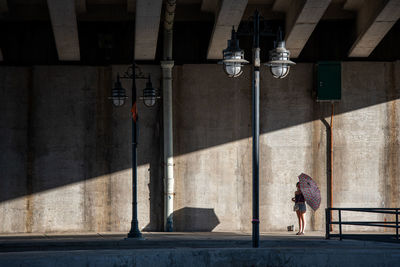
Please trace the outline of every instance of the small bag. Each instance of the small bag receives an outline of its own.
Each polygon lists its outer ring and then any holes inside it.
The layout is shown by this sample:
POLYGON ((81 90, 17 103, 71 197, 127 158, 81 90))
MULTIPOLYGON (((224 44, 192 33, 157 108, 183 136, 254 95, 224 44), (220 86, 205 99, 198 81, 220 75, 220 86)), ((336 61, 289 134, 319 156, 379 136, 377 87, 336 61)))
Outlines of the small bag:
POLYGON ((295 204, 293 208, 293 211, 295 211, 299 210, 299 204, 295 204))

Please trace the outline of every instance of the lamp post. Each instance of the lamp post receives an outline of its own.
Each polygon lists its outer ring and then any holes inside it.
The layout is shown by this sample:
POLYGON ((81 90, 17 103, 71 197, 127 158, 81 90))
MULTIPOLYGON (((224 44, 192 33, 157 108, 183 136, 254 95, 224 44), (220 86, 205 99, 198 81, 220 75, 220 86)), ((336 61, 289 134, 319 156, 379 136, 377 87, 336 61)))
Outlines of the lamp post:
MULTIPOLYGON (((260 85, 260 49, 259 45, 260 31, 260 14, 256 9, 253 19, 253 65, 252 88, 252 167, 253 189, 252 193, 253 197, 252 202, 252 243, 253 247, 259 247, 259 161, 259 107, 260 85)), ((223 52, 223 59, 221 63, 224 65, 224 71, 231 77, 239 77, 242 72, 241 67, 249 62, 244 59, 244 52, 239 47, 239 42, 236 37, 239 33, 232 29, 232 39, 228 41, 228 47, 223 52)), ((265 64, 270 67, 270 70, 274 78, 283 78, 287 76, 290 70, 290 66, 296 64, 290 60, 290 53, 285 47, 285 43, 280 32, 276 48, 270 51, 270 61, 265 64)), ((275 36, 271 34, 262 34, 264 35, 275 36)))
POLYGON ((131 79, 132 81, 132 155, 132 215, 131 228, 126 238, 141 238, 142 236, 138 226, 137 209, 137 135, 138 118, 137 109, 136 80, 137 79, 147 79, 146 87, 143 91, 143 96, 139 98, 144 102, 145 106, 150 107, 155 105, 157 98, 161 98, 157 94, 157 90, 152 87, 151 78, 149 74, 147 78, 140 70, 137 76, 135 69, 139 67, 134 62, 122 76, 117 75, 117 80, 112 90, 112 94, 109 98, 112 102, 114 106, 118 107, 123 106, 127 97, 124 89, 121 84, 120 79, 131 79))

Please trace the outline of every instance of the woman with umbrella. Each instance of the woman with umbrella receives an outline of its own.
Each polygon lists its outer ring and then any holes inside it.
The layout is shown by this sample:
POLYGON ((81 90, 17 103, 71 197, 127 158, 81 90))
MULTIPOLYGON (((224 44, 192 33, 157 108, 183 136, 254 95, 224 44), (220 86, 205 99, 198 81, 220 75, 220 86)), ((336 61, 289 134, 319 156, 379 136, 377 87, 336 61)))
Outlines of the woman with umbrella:
POLYGON ((296 185, 298 190, 295 192, 295 197, 291 199, 295 202, 294 210, 295 210, 297 214, 299 222, 299 231, 296 235, 304 235, 305 223, 304 215, 306 211, 306 202, 315 212, 319 208, 321 200, 321 196, 320 191, 315 181, 309 176, 303 173, 298 176, 299 181, 296 185))
POLYGON ((297 191, 295 191, 295 197, 291 198, 293 199, 291 200, 295 202, 294 211, 296 211, 297 217, 298 217, 299 229, 298 233, 295 235, 304 235, 305 224, 305 220, 304 215, 306 212, 306 207, 304 195, 302 193, 300 189, 300 182, 297 182, 296 187, 297 187, 297 191))

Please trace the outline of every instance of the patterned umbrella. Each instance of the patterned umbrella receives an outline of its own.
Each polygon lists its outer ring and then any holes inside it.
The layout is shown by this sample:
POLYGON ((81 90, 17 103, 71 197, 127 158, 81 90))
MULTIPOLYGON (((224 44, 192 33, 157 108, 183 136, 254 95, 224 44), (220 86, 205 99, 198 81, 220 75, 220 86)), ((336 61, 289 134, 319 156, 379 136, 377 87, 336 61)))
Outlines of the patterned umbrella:
POLYGON ((303 173, 298 176, 300 184, 300 189, 305 198, 306 202, 313 210, 317 210, 319 208, 321 200, 321 196, 320 191, 317 185, 313 179, 309 176, 303 173))

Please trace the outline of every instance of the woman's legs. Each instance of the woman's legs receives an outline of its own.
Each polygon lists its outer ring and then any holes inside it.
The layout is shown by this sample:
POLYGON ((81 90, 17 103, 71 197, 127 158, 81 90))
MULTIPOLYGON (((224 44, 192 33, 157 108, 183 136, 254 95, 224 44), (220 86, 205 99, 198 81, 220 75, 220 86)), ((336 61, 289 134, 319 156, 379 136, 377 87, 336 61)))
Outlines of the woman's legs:
POLYGON ((301 214, 301 213, 298 209, 296 212, 298 219, 299 227, 299 229, 297 233, 298 234, 302 232, 301 228, 302 229, 301 214))
POLYGON ((299 218, 300 221, 301 219, 301 225, 302 227, 300 231, 302 233, 304 233, 306 223, 305 222, 305 212, 298 212, 300 213, 299 218))

